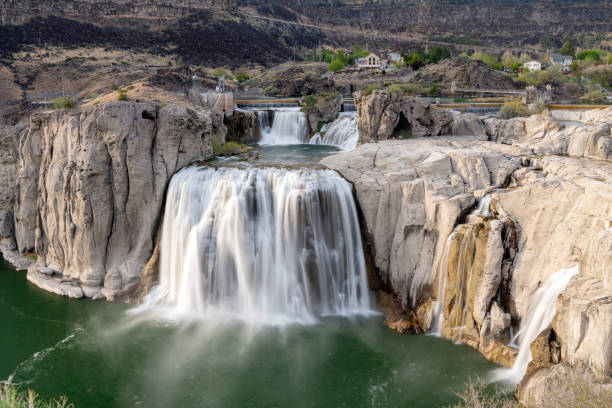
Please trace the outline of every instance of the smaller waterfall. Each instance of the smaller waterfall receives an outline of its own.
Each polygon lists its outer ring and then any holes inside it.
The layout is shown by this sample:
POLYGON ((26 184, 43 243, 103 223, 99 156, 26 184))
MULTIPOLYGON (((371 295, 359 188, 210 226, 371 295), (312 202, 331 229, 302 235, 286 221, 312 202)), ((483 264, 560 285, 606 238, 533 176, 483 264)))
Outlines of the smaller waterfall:
POLYGON ((259 114, 258 115, 260 122, 261 136, 260 144, 267 145, 284 145, 301 144, 306 143, 308 136, 308 126, 306 114, 301 112, 300 108, 286 108, 282 109, 275 109, 272 125, 267 124, 267 113, 265 118, 259 114))
POLYGON ((262 135, 270 131, 270 127, 268 111, 256 111, 258 119, 259 128, 262 135))
MULTIPOLYGON (((441 336, 445 319, 444 312, 445 305, 447 301, 446 296, 447 283, 449 271, 450 253, 456 239, 460 240, 457 244, 456 273, 457 278, 453 292, 455 297, 452 304, 463 305, 467 302, 467 290, 471 283, 473 268, 473 259, 475 251, 477 226, 480 221, 479 217, 490 217, 490 197, 486 196, 479 200, 477 207, 467 216, 467 223, 458 225, 450 235, 447 240, 437 268, 438 287, 434 309, 434 316, 431 334, 437 336, 441 336)), ((460 316, 454 315, 454 326, 459 327, 459 339, 461 339, 467 311, 466 306, 460 316)))
POLYGON ((532 358, 530 348, 533 341, 545 330, 550 326, 556 313, 556 303, 559 296, 566 287, 571 279, 579 273, 578 266, 561 270, 549 277, 540 288, 539 288, 530 296, 527 312, 521 324, 521 328, 517 334, 519 347, 519 352, 513 366, 510 370, 499 370, 494 377, 495 381, 505 380, 518 383, 523 377, 532 358))
POLYGON ((353 150, 357 145, 359 137, 358 124, 356 113, 346 113, 340 115, 338 119, 337 119, 326 128, 322 128, 320 133, 318 133, 312 137, 309 143, 314 144, 332 145, 344 150, 353 150))
POLYGON ((448 273, 449 254, 455 234, 453 231, 449 236, 445 244, 444 251, 440 262, 438 265, 438 282, 437 300, 434 309, 434 319, 431 334, 440 337, 444 318, 444 301, 446 289, 446 280, 448 273))

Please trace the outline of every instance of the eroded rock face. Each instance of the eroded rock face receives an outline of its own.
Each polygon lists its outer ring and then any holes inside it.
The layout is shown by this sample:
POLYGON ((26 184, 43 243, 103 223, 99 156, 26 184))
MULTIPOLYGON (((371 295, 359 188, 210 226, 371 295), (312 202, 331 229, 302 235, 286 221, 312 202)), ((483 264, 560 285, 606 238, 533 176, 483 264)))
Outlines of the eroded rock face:
POLYGON ((442 134, 444 129, 452 122, 453 116, 449 111, 436 108, 420 99, 403 95, 399 93, 390 93, 386 91, 375 91, 367 95, 361 92, 355 93, 355 103, 359 119, 358 124, 360 136, 359 144, 369 143, 384 140, 404 137, 409 134, 414 137, 435 136, 442 134))
MULTIPOLYGON (((516 330, 525 316, 530 295, 549 277, 558 271, 579 264, 580 277, 570 283, 559 307, 554 330, 554 339, 547 342, 547 364, 585 364, 607 373, 610 366, 610 312, 612 248, 612 162, 605 160, 611 152, 604 142, 599 150, 578 149, 576 157, 562 157, 582 140, 594 140, 601 127, 609 133, 609 124, 604 121, 608 111, 583 116, 594 122, 579 129, 545 114, 526 119, 481 121, 494 142, 481 141, 482 136, 462 137, 430 137, 365 144, 352 151, 324 159, 321 163, 338 171, 354 184, 368 243, 379 277, 396 296, 407 313, 413 310, 422 329, 427 331, 432 325, 433 298, 437 300, 441 274, 440 270, 446 242, 451 232, 455 230, 447 258, 443 335, 475 346, 488 358, 508 366, 512 364, 515 351, 508 347, 510 325, 516 330), (484 194, 491 199, 491 215, 471 222, 471 232, 466 231, 465 217, 484 194), (468 247, 468 256, 460 253, 462 247, 468 247)), ((374 93, 368 97, 380 100, 361 105, 373 109, 364 113, 370 118, 380 118, 377 123, 366 121, 377 132, 390 126, 385 118, 391 95, 374 93)), ((454 118, 445 129, 451 129, 459 114, 451 113, 454 118)))
POLYGON ((261 137, 261 131, 257 114, 257 112, 251 111, 241 111, 235 110, 233 114, 227 118, 226 124, 227 126, 227 134, 226 141, 233 141, 244 144, 250 144, 257 143, 261 137))
POLYGON ((211 111, 203 109, 169 104, 160 110, 155 104, 124 102, 88 108, 37 114, 32 117, 28 134, 21 139, 18 155, 19 189, 15 212, 16 242, 20 252, 35 250, 39 262, 28 271, 30 279, 50 290, 76 297, 82 296, 112 298, 120 291, 138 283, 141 271, 152 254, 167 183, 177 170, 195 160, 204 160, 212 157, 210 142, 213 126, 211 111), (77 289, 67 291, 66 283, 77 289), (59 282, 53 275, 62 275, 59 282))
POLYGON ((603 159, 612 159, 612 108, 583 112, 562 111, 553 113, 546 111, 539 115, 534 115, 528 118, 517 118, 506 120, 491 118, 483 120, 490 140, 531 148, 534 155, 565 155, 603 159), (574 121, 580 123, 570 123, 574 121))

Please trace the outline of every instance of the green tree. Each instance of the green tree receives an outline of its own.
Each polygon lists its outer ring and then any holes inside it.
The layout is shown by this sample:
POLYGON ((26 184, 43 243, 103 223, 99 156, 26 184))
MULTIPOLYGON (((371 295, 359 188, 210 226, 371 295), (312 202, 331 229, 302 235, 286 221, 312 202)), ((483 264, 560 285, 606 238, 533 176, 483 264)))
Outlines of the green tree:
POLYGON ((574 44, 570 41, 569 40, 564 43, 559 52, 563 55, 574 56, 575 56, 575 48, 574 44))
POLYGON ((225 74, 224 70, 220 69, 216 69, 214 72, 215 76, 219 77, 219 78, 225 75, 225 74))
POLYGON ((513 70, 515 70, 511 68, 516 64, 516 65, 520 65, 519 59, 513 55, 510 51, 505 51, 501 58, 501 62, 504 67, 505 68, 513 70))
POLYGON ((337 59, 334 59, 328 66, 328 70, 334 72, 336 72, 344 68, 345 66, 343 62, 337 59))
POLYGON ((447 47, 434 47, 430 50, 428 58, 429 62, 435 64, 445 59, 450 58, 451 54, 447 47))
POLYGON ((413 70, 417 70, 423 66, 426 65, 427 59, 427 57, 423 51, 419 49, 419 50, 413 53, 409 56, 405 56, 405 61, 406 65, 411 67, 413 70))

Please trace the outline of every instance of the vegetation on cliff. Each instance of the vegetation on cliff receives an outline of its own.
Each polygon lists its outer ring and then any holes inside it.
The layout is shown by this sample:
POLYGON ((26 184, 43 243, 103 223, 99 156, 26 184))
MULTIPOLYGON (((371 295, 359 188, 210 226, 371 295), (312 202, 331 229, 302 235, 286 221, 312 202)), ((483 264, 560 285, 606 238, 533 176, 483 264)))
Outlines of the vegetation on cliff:
POLYGON ((74 408, 73 404, 69 403, 67 397, 61 397, 58 399, 52 399, 47 401, 40 398, 37 393, 31 390, 24 392, 13 386, 3 385, 0 388, 0 408, 74 408))

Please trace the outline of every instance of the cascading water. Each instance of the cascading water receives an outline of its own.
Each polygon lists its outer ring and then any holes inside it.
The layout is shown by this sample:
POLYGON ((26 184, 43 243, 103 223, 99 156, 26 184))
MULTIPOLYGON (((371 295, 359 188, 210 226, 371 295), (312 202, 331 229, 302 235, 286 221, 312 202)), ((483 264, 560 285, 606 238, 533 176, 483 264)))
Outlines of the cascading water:
POLYGON ((301 112, 300 108, 283 108, 274 110, 274 116, 271 127, 268 123, 267 112, 264 119, 264 114, 258 114, 260 128, 262 137, 259 144, 268 145, 283 145, 302 144, 307 142, 308 134, 308 126, 306 114, 301 112))
POLYGON ((550 326, 556 313, 556 303, 559 296, 564 290, 572 278, 577 275, 579 271, 578 266, 567 269, 563 269, 550 276, 530 297, 526 315, 521 323, 521 327, 517 335, 518 339, 519 351, 514 364, 510 370, 498 370, 494 377, 495 382, 503 380, 518 383, 523 377, 532 358, 530 347, 534 340, 545 330, 550 326))
MULTIPOLYGON (((437 270, 438 285, 431 335, 442 336, 442 328, 445 322, 444 309, 448 301, 446 296, 451 249, 456 248, 456 265, 452 265, 456 270, 456 278, 452 292, 454 297, 452 301, 453 305, 465 305, 467 301, 467 290, 470 286, 473 273, 473 260, 475 252, 477 227, 482 218, 490 216, 490 197, 486 196, 479 200, 478 205, 467 217, 467 223, 458 225, 447 239, 437 270)), ((463 330, 466 318, 467 307, 454 307, 455 315, 450 323, 455 327, 459 327, 458 340, 461 340, 463 330)))
POLYGON ((354 149, 357 145, 359 137, 359 134, 357 122, 357 117, 355 113, 344 113, 326 128, 312 137, 309 143, 312 144, 317 144, 332 145, 344 150, 349 150, 354 149), (321 136, 322 132, 325 135, 321 136))
POLYGON ((276 325, 292 322, 313 323, 318 316, 331 315, 366 314, 371 311, 358 219, 350 185, 334 171, 309 169, 295 170, 264 168, 205 168, 189 167, 174 175, 168 190, 161 242, 160 284, 149 296, 150 304, 170 306, 172 311, 200 316, 215 316, 229 314, 252 323, 276 325))

